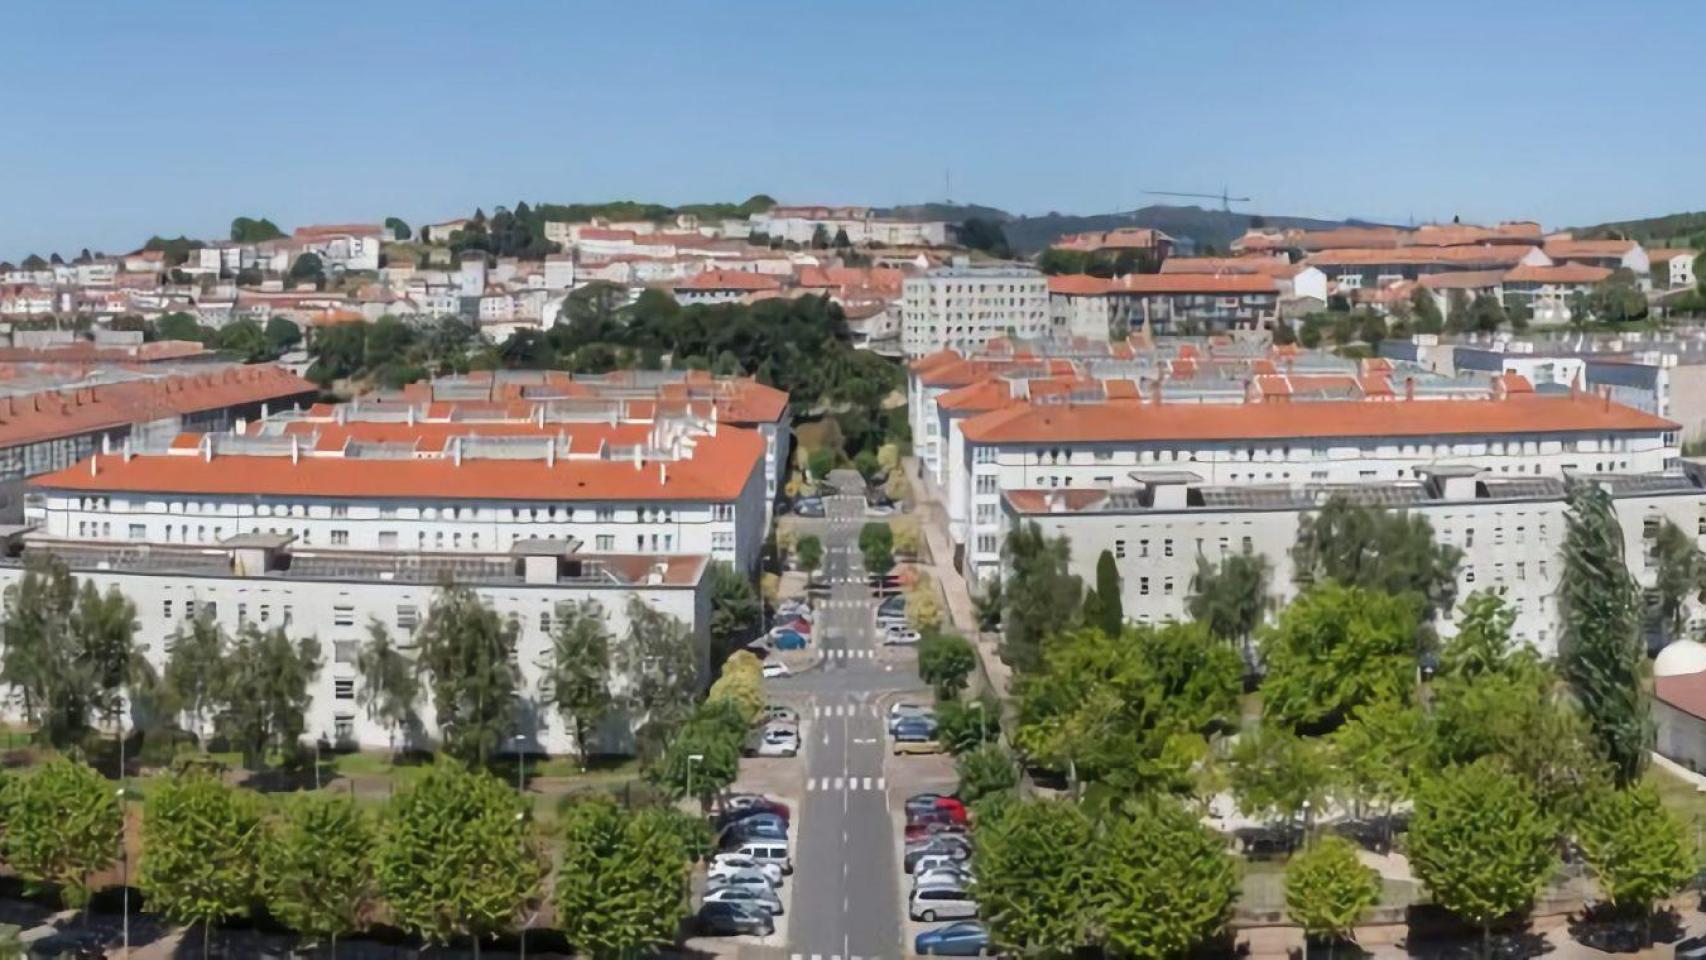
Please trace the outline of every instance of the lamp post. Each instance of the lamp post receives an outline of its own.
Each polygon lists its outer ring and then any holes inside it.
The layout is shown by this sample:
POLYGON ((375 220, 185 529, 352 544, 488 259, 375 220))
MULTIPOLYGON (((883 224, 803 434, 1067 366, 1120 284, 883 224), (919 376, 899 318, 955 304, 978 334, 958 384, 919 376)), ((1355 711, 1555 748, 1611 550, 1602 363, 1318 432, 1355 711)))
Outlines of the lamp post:
POLYGON ((703 754, 690 754, 687 758, 687 763, 686 780, 687 792, 690 798, 695 798, 692 788, 692 784, 694 764, 704 760, 703 754))
POLYGON ((129 900, 128 855, 125 833, 127 817, 126 741, 123 710, 118 714, 119 732, 118 754, 119 758, 118 772, 120 784, 116 791, 120 813, 118 837, 121 874, 122 956, 127 960, 130 956, 128 910, 129 900))
POLYGON ((525 772, 525 758, 521 748, 526 741, 525 735, 518 733, 512 736, 511 741, 514 746, 514 751, 517 767, 517 791, 519 796, 525 792, 524 780, 525 772))
MULTIPOLYGON (((528 929, 540 910, 536 908, 529 915, 521 927, 519 933, 519 960, 526 960, 527 952, 527 937, 528 929)), ((518 835, 518 843, 521 847, 524 855, 526 846, 526 832, 523 826, 518 835)), ((526 810, 518 810, 514 818, 518 824, 524 824, 526 817, 526 810)))
POLYGON ((320 770, 321 766, 321 745, 325 738, 325 734, 322 729, 317 735, 314 745, 314 766, 315 790, 319 791, 322 787, 320 770))

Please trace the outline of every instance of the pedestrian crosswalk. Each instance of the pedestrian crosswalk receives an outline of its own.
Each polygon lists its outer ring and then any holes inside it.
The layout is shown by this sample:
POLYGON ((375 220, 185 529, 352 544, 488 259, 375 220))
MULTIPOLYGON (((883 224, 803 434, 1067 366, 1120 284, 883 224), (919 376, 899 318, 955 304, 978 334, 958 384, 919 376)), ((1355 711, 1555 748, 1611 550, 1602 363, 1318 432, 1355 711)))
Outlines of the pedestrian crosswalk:
POLYGON ((812 706, 812 715, 813 719, 862 716, 882 716, 882 709, 876 705, 843 703, 841 704, 817 705, 812 706))
POLYGON ((861 649, 854 649, 838 648, 825 650, 824 655, 826 659, 835 660, 875 659, 877 651, 869 648, 861 649))
MULTIPOLYGON (((789 960, 843 960, 842 955, 834 954, 829 955, 815 954, 792 953, 789 960)), ((864 957, 857 955, 850 955, 845 960, 883 960, 878 956, 864 957)))
POLYGON ((850 777, 837 776, 835 777, 818 777, 808 778, 806 786, 807 792, 861 792, 882 791, 886 789, 885 777, 854 776, 850 777))

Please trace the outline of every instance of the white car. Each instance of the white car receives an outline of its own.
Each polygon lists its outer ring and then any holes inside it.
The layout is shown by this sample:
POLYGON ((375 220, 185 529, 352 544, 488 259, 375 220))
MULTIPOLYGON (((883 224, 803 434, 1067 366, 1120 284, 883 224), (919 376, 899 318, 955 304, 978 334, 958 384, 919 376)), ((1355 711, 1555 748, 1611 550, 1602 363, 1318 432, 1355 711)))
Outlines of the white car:
POLYGON ((797 732, 790 729, 773 727, 765 730, 757 750, 757 755, 761 757, 793 757, 798 754, 800 746, 800 738, 797 732))
POLYGON ((782 873, 780 867, 773 863, 761 862, 749 856, 736 853, 719 853, 713 857, 708 869, 707 876, 708 881, 720 876, 731 875, 750 870, 756 870, 764 874, 773 887, 782 884, 782 873))
POLYGON ((779 678, 791 676, 791 671, 785 663, 777 660, 769 660, 762 665, 761 674, 764 678, 779 678))
POLYGON ((892 626, 887 629, 884 639, 885 645, 915 645, 921 641, 921 634, 917 631, 907 627, 892 626))

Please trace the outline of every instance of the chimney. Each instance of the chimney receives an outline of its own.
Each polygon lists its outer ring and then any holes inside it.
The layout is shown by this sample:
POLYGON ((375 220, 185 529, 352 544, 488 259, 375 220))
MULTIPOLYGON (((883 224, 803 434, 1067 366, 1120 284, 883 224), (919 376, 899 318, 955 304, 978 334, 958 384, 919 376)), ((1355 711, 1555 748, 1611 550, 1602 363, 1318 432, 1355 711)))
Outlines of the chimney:
POLYGON ((459 467, 462 462, 462 438, 459 436, 452 438, 452 444, 453 464, 459 467))
POLYGON ((659 460, 659 480, 660 484, 667 484, 667 462, 659 460))
POLYGON ((1405 380, 1405 400, 1415 400, 1415 380, 1413 376, 1407 376, 1405 380))
POLYGON ((260 414, 260 418, 264 421, 269 419, 269 405, 264 401, 261 405, 260 414))
POLYGON ((298 463, 300 456, 299 439, 296 434, 291 434, 291 460, 293 465, 298 463))
POLYGON ((1609 411, 1612 403, 1611 396, 1611 390, 1609 386, 1602 387, 1603 409, 1609 411))
POLYGON ((111 450, 111 434, 103 433, 101 439, 101 452, 110 454, 111 450))
POLYGON ((213 458, 213 447, 214 445, 213 434, 207 434, 202 437, 202 447, 204 458, 204 462, 210 462, 213 458))
POLYGON ((99 455, 92 455, 89 462, 90 466, 90 476, 98 476, 98 459, 99 455))
POLYGON ((633 464, 635 469, 638 470, 642 467, 641 450, 639 445, 635 445, 633 448, 633 464))
POLYGON ((129 463, 133 455, 131 439, 127 435, 122 444, 122 452, 123 462, 129 463))

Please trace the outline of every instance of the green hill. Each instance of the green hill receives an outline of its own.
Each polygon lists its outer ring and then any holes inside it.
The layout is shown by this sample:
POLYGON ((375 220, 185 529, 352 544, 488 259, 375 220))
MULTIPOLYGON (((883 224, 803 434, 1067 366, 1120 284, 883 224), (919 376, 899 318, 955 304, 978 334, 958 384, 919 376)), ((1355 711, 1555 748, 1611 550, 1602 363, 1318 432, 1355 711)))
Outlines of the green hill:
POLYGON ((1706 248, 1706 211, 1671 214, 1655 217, 1610 222, 1571 229, 1580 238, 1623 238, 1637 241, 1646 246, 1683 246, 1697 249, 1706 248))

